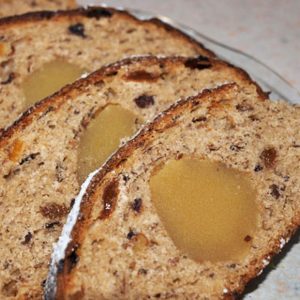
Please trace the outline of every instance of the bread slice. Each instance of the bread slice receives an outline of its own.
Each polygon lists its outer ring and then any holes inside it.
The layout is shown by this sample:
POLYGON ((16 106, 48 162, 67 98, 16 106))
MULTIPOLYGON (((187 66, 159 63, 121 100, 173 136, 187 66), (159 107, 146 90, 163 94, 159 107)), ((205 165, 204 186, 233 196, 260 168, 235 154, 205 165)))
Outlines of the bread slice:
POLYGON ((1 6, 0 15, 1 18, 7 16, 17 15, 25 13, 32 11, 44 10, 48 10, 67 9, 74 8, 77 6, 75 0, 39 0, 35 1, 31 0, 21 0, 23 1, 15 0, 0 0, 0 8, 1 6))
MULTIPOLYGON (((131 140, 116 152, 97 174, 86 183, 75 204, 70 216, 71 224, 77 215, 76 208, 80 207, 79 216, 70 236, 64 259, 58 262, 58 284, 56 299, 194 299, 233 299, 242 292, 248 281, 259 274, 300 225, 300 187, 299 146, 300 136, 299 129, 300 107, 281 102, 262 101, 261 97, 254 93, 250 94, 235 84, 229 84, 179 102, 157 117, 153 122, 148 124, 131 140), (175 247, 158 216, 153 204, 149 187, 149 178, 153 171, 170 159, 179 159, 190 156, 223 163, 228 167, 248 173, 256 190, 256 199, 259 211, 258 220, 258 228, 251 241, 251 247, 243 261, 231 259, 215 263, 208 261, 196 262, 175 247), (133 249, 136 241, 132 236, 142 236, 146 241, 138 252, 133 249), (139 199, 139 210, 135 209, 135 199, 139 199)), ((63 237, 58 245, 63 246, 68 240, 65 235, 71 229, 66 226, 63 237)), ((56 253, 54 257, 61 255, 56 253)))
MULTIPOLYGON (((206 49, 199 43, 175 29, 159 20, 155 19, 141 21, 126 12, 108 8, 94 7, 92 8, 55 12, 36 12, 16 17, 1 19, 0 25, 0 128, 9 124, 24 110, 25 96, 22 84, 29 75, 40 69, 46 64, 59 59, 75 65, 88 72, 93 71, 104 65, 132 55, 154 55, 213 56, 212 52, 206 49)), ((51 81, 57 79, 52 77, 51 81)))
POLYGON ((207 87, 214 87, 225 82, 235 81, 249 94, 261 93, 264 100, 266 97, 255 83, 241 70, 214 59, 202 58, 182 58, 178 57, 168 58, 140 57, 125 60, 104 68, 73 84, 31 108, 12 126, 0 135, 0 196, 2 225, 0 229, 0 284, 1 298, 25 295, 34 297, 35 293, 39 296, 46 276, 52 245, 58 238, 71 204, 79 189, 76 175, 77 169, 77 150, 84 129, 96 113, 111 103, 119 104, 124 108, 132 112, 146 121, 167 107, 178 98, 194 94, 207 87), (152 100, 145 105, 136 99, 143 99, 145 95, 152 100))

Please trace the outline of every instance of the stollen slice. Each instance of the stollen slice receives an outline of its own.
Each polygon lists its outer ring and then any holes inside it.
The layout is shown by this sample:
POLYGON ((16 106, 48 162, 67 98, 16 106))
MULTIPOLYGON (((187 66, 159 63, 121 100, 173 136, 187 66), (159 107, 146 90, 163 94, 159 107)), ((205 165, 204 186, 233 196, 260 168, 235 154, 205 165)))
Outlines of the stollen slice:
POLYGON ((242 292, 247 282, 258 275, 269 262, 273 255, 281 249, 300 224, 300 185, 299 148, 300 136, 299 129, 300 107, 283 102, 264 101, 258 93, 250 93, 235 84, 228 84, 179 102, 158 116, 125 145, 119 149, 99 171, 86 182, 76 200, 63 234, 55 251, 52 271, 57 271, 57 289, 52 287, 56 277, 49 276, 49 299, 234 299, 242 292), (67 252, 62 257, 64 246, 67 252))
POLYGON ((157 19, 145 20, 139 20, 127 12, 110 8, 96 7, 55 12, 53 11, 36 12, 0 20, 0 128, 7 126, 35 102, 57 91, 66 84, 74 81, 89 72, 94 71, 104 65, 132 55, 172 55, 195 56, 200 55, 213 57, 213 53, 206 49, 201 44, 174 28, 157 19))

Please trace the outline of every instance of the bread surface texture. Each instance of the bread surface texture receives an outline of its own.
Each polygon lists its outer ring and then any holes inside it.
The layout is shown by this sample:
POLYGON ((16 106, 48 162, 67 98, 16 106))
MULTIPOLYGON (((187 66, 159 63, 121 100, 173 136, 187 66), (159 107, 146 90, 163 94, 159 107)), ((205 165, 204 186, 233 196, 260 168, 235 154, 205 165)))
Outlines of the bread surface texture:
POLYGON ((108 104, 119 104, 145 121, 150 119, 181 97, 192 95, 208 87, 214 87, 230 81, 238 82, 250 95, 260 90, 243 71, 219 61, 202 57, 194 58, 170 58, 140 57, 125 60, 102 69, 66 87, 58 93, 44 100, 31 108, 13 125, 3 132, 0 137, 0 196, 2 225, 0 229, 0 284, 1 298, 28 297, 29 299, 40 296, 47 272, 52 245, 58 238, 73 199, 79 191, 79 185, 77 181, 77 149, 84 130, 92 118, 108 104), (142 105, 136 100, 146 95, 152 99, 150 105, 142 105))
POLYGON ((77 66, 86 72, 94 71, 104 65, 132 55, 173 55, 194 56, 198 55, 213 56, 211 52, 184 34, 156 19, 140 21, 126 12, 108 8, 93 7, 92 8, 55 12, 37 12, 15 17, 3 19, 0 22, 0 128, 6 126, 11 122, 23 111, 26 100, 22 84, 28 76, 39 70, 46 64, 54 61, 61 60, 77 66))
POLYGON ((12 16, 34 11, 47 10, 69 9, 77 7, 75 0, 21 0, 23 1, 17 0, 0 0, 0 17, 12 16))
POLYGON ((57 299, 147 299, 233 299, 242 292, 249 279, 257 276, 268 263, 273 255, 278 252, 300 224, 300 210, 299 191, 300 187, 299 146, 300 136, 299 129, 300 107, 281 102, 261 101, 261 95, 249 93, 234 84, 229 84, 212 91, 208 90, 199 95, 179 102, 157 117, 152 123, 148 124, 130 141, 120 149, 92 179, 83 196, 80 209, 79 218, 72 231, 72 240, 68 245, 65 257, 59 264, 57 299), (256 190, 256 201, 259 209, 257 233, 252 237, 250 250, 244 259, 213 263, 208 261, 196 262, 177 249, 165 229, 152 203, 149 185, 149 179, 154 169, 172 159, 179 159, 191 156, 222 163, 229 167, 249 174, 251 181, 256 190), (139 251, 135 251, 133 236, 141 236, 148 241, 139 251), (138 212, 133 208, 134 199, 141 199, 138 212), (273 155, 266 155, 268 151, 273 155))

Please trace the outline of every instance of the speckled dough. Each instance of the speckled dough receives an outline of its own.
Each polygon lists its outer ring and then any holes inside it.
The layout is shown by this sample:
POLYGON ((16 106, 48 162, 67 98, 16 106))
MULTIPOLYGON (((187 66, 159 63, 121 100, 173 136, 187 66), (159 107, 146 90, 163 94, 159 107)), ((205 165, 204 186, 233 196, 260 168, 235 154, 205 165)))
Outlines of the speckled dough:
POLYGON ((10 16, 17 15, 33 11, 44 10, 70 9, 76 7, 76 0, 34 0, 36 1, 30 0, 0 0, 0 17, 10 16))
POLYGON ((125 60, 100 70, 86 78, 66 87, 60 92, 31 108, 12 126, 0 134, 0 216, 2 223, 0 230, 0 298, 17 296, 40 297, 47 271, 52 245, 58 238, 73 199, 79 190, 76 174, 77 168, 77 150, 82 132, 97 111, 110 103, 118 103, 146 121, 152 118, 179 98, 195 94, 207 87, 214 87, 230 81, 238 82, 250 94, 262 91, 249 79, 246 73, 223 62, 203 57, 186 59, 182 58, 170 58, 140 57, 125 60), (145 106, 143 102, 135 100, 146 95, 151 97, 151 103, 145 106))
POLYGON ((300 149, 300 136, 299 129, 300 107, 281 102, 262 101, 258 94, 250 93, 234 84, 229 84, 212 91, 208 90, 195 97, 180 101, 143 128, 140 133, 120 149, 93 178, 83 196, 78 220, 72 231, 72 239, 67 248, 65 258, 59 262, 57 299, 158 299, 235 299, 250 279, 257 276, 268 263, 272 256, 280 250, 300 224, 300 169, 299 165, 300 149), (198 263, 190 259, 175 247, 163 226, 153 206, 148 181, 153 169, 172 158, 180 159, 182 155, 204 158, 223 163, 242 172, 248 172, 252 183, 257 192, 256 199, 259 208, 258 229, 251 241, 251 248, 244 260, 213 263, 206 261, 198 263), (136 252, 134 245, 139 237, 143 237, 143 246, 136 252), (138 197, 142 202, 140 209, 136 211, 133 204, 138 197))
POLYGON ((59 58, 76 65, 85 71, 93 71, 108 63, 112 63, 127 56, 147 54, 160 55, 175 55, 192 56, 196 55, 213 56, 211 52, 205 49, 202 45, 176 30, 158 20, 140 21, 127 13, 108 8, 95 8, 73 10, 61 12, 38 12, 6 19, 0 20, 0 128, 9 125, 24 110, 25 97, 21 85, 26 77, 42 67, 46 63, 59 58))

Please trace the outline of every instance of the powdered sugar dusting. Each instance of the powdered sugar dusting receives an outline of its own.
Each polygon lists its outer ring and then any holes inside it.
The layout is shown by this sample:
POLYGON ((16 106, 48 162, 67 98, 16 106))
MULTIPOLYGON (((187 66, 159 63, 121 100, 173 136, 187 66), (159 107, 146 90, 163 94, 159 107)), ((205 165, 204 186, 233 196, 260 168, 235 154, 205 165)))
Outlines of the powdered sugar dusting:
POLYGON ((50 264, 50 268, 45 288, 45 299, 54 299, 56 291, 56 279, 58 270, 58 266, 59 262, 63 259, 65 255, 65 251, 71 239, 70 236, 73 228, 77 220, 80 209, 80 204, 92 179, 99 170, 98 168, 88 176, 86 180, 81 187, 80 192, 76 198, 73 206, 65 224, 61 235, 58 241, 54 246, 50 264))

